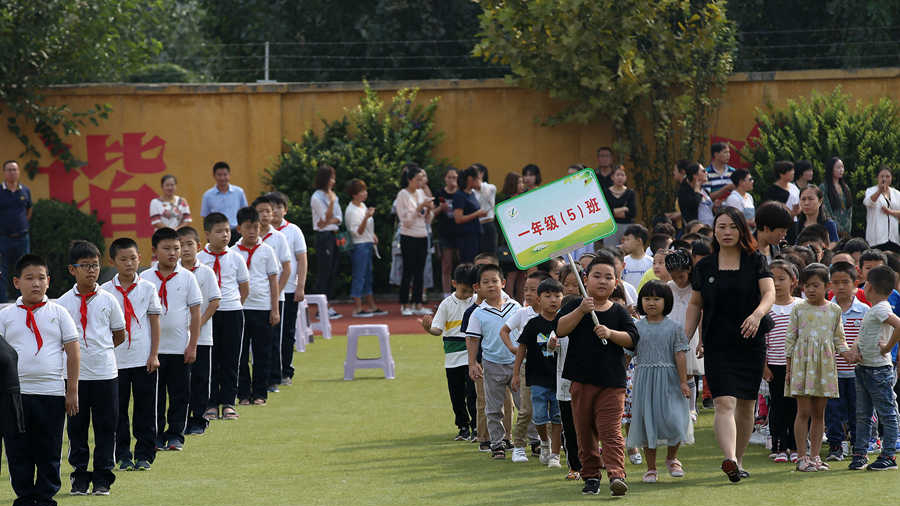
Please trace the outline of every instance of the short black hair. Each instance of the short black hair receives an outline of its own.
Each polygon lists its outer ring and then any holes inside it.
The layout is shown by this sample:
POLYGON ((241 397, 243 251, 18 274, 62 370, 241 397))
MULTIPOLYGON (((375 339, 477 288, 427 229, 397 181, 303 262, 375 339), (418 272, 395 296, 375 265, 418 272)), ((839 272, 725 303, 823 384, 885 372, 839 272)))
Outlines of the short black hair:
POLYGON ((651 239, 649 246, 651 253, 655 255, 658 251, 666 248, 670 245, 672 241, 672 236, 665 234, 654 234, 651 239))
POLYGON ((784 271, 795 281, 797 281, 799 277, 799 271, 796 265, 789 261, 782 259, 777 259, 772 261, 769 265, 770 272, 773 269, 780 269, 784 271))
POLYGON ((805 284, 814 277, 818 277, 826 286, 830 281, 830 273, 828 267, 820 263, 816 262, 807 265, 800 274, 800 283, 805 284))
POLYGON ((228 224, 230 229, 230 223, 228 219, 224 214, 217 212, 213 212, 204 217, 203 223, 204 229, 207 233, 211 231, 215 225, 222 223, 228 224))
POLYGON ((603 251, 601 251, 595 256, 585 270, 585 275, 589 274, 596 265, 607 265, 613 268, 614 272, 616 267, 615 258, 611 255, 603 251))
POLYGON ((643 297, 661 297, 664 301, 663 315, 668 315, 672 310, 674 299, 671 288, 664 282, 657 280, 650 280, 641 287, 638 297, 637 308, 638 313, 642 315, 646 315, 643 305, 643 297))
POLYGON ((264 194, 259 196, 252 202, 251 207, 256 208, 257 205, 264 204, 275 205, 273 200, 268 194, 264 194))
POLYGON ((281 206, 287 208, 289 205, 289 198, 284 193, 280 191, 275 190, 266 194, 272 201, 276 205, 281 206))
POLYGON ((559 262, 555 259, 551 258, 537 265, 536 267, 538 271, 546 273, 549 275, 557 264, 559 262))
POLYGON ((647 228, 640 224, 634 224, 627 227, 624 232, 623 237, 629 235, 636 238, 641 240, 644 245, 647 245, 649 238, 649 234, 647 228))
POLYGON ((69 255, 70 264, 74 264, 79 263, 80 260, 90 258, 94 258, 101 259, 101 254, 97 246, 90 242, 82 240, 75 240, 70 244, 69 255))
POLYGON ((230 167, 226 162, 222 161, 219 161, 214 164, 212 169, 213 175, 220 169, 225 169, 229 171, 230 174, 231 170, 230 167))
POLYGON ((562 284, 558 281, 552 278, 548 278, 543 280, 538 286, 537 291, 537 295, 539 296, 544 293, 563 293, 563 288, 562 284))
POLYGON ((200 243, 200 238, 197 230, 190 226, 185 226, 177 230, 178 235, 179 239, 185 237, 192 236, 196 242, 200 243))
POLYGON ((128 237, 122 237, 114 240, 111 244, 109 248, 109 252, 110 258, 114 260, 118 253, 123 250, 133 248, 139 252, 139 248, 136 241, 128 237))
POLYGON ((250 206, 239 209, 237 213, 237 220, 238 226, 246 222, 257 223, 260 221, 259 214, 255 208, 250 206))
POLYGON ((691 247, 691 243, 683 239, 676 239, 670 244, 670 249, 675 250, 682 249, 690 251, 691 247))
POLYGON ((474 265, 470 263, 462 263, 455 268, 452 275, 452 280, 456 283, 471 286, 473 283, 473 273, 475 269, 474 265))
POLYGON ((872 289, 878 294, 884 296, 890 295, 895 288, 896 284, 897 274, 887 266, 883 265, 874 268, 868 272, 867 281, 872 289))
POLYGON ((799 177, 808 170, 813 170, 812 163, 808 160, 798 160, 795 165, 795 179, 799 177))
POLYGON ((859 261, 861 267, 866 261, 880 261, 883 265, 887 265, 887 258, 883 252, 879 250, 870 248, 870 249, 864 251, 861 255, 859 261))
POLYGON ((785 204, 777 201, 767 201, 757 208, 755 217, 756 225, 760 231, 765 228, 770 230, 774 230, 779 228, 790 229, 794 222, 791 213, 785 204))
POLYGON ((658 222, 653 225, 652 232, 654 234, 664 234, 674 238, 676 234, 676 230, 674 226, 669 222, 658 222))
POLYGON ((559 282, 564 283, 567 277, 574 273, 578 277, 583 276, 583 271, 580 265, 576 263, 574 271, 572 265, 567 263, 560 269, 559 276, 559 282))
POLYGON ((543 280, 551 277, 547 272, 540 270, 536 270, 527 275, 527 279, 539 279, 539 281, 543 281, 543 280))
POLYGON ((830 269, 830 273, 832 276, 837 273, 840 272, 848 274, 853 281, 855 282, 857 278, 857 268, 852 264, 848 262, 840 261, 842 262, 837 262, 831 265, 830 269))
POLYGON ((731 182, 737 187, 746 177, 750 175, 749 171, 745 169, 737 169, 731 174, 730 178, 731 182))
POLYGON ((178 241, 179 237, 177 231, 173 229, 168 227, 164 227, 156 230, 152 236, 151 241, 152 246, 155 250, 159 243, 165 240, 173 240, 178 241))
POLYGON ((499 259, 496 254, 488 252, 483 252, 478 254, 474 257, 473 261, 476 262, 486 259, 492 260, 491 265, 499 265, 499 259))
POLYGON ((460 188, 465 189, 467 186, 469 178, 476 179, 479 177, 479 171, 475 166, 470 166, 459 173, 459 180, 458 184, 460 188))
POLYGON ((727 144, 723 142, 716 142, 711 145, 711 149, 710 150, 711 156, 713 156, 717 153, 722 151, 728 148, 728 144, 727 144))
POLYGON ((43 267, 49 276, 49 267, 43 257, 32 253, 28 253, 19 258, 15 265, 14 277, 21 277, 22 272, 25 268, 33 266, 43 267))
POLYGON ((694 256, 707 256, 712 254, 712 249, 711 245, 708 240, 703 239, 699 239, 691 242, 691 254, 694 256))
POLYGON ((713 230, 711 226, 704 224, 694 232, 706 238, 711 240, 713 237, 713 230))
POLYGON ((614 259, 618 259, 620 261, 624 261, 624 256, 621 251, 617 248, 604 247, 596 253, 598 255, 602 253, 610 256, 614 259))
POLYGON ((625 290, 622 284, 618 283, 611 292, 608 298, 609 300, 616 299, 620 299, 627 302, 627 298, 625 290))
POLYGON ((869 249, 869 246, 865 239, 859 237, 855 237, 847 240, 840 251, 851 254, 857 253, 861 253, 869 249))
POLYGON ((900 272, 900 254, 893 251, 885 251, 885 255, 887 259, 887 263, 886 265, 896 272, 900 272))
POLYGON ((794 164, 790 161, 777 161, 774 165, 774 172, 777 177, 779 177, 788 172, 794 169, 794 164))
POLYGON ((795 242, 797 244, 801 244, 809 242, 820 242, 827 246, 830 242, 829 234, 826 228, 822 224, 815 223, 804 228, 797 236, 795 242))
POLYGON ((490 272, 497 272, 501 279, 503 278, 503 273, 499 265, 493 264, 482 264, 478 266, 477 281, 479 284, 482 279, 484 274, 490 272))

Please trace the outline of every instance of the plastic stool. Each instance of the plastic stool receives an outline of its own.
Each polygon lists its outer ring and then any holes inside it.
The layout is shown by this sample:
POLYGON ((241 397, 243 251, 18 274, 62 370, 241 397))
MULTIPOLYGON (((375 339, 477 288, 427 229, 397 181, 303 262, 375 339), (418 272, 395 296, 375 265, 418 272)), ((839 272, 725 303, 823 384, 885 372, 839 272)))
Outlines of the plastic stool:
POLYGON ((298 303, 298 309, 295 330, 295 350, 298 352, 306 352, 306 346, 309 342, 309 337, 312 332, 308 325, 306 312, 308 307, 307 303, 305 300, 298 303))
POLYGON ((315 305, 318 309, 318 321, 310 323, 307 318, 307 325, 311 330, 321 332, 324 339, 332 339, 332 330, 328 313, 328 304, 327 297, 322 294, 305 295, 305 301, 308 305, 315 305))
POLYGON ((382 324, 373 325, 349 325, 347 332, 347 352, 344 364, 344 380, 354 380, 355 369, 378 368, 383 369, 386 379, 395 379, 395 365, 391 354, 388 325, 382 324), (357 355, 358 339, 363 336, 373 336, 379 339, 380 357, 368 359, 360 359, 357 355))

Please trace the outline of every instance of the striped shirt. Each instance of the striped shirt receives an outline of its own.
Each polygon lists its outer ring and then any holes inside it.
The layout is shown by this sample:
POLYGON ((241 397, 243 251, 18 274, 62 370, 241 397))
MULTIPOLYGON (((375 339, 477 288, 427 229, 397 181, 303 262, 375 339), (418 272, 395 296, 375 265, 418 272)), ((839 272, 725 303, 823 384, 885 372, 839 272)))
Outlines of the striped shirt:
POLYGON ((431 326, 442 331, 443 345, 445 356, 445 368, 453 368, 468 365, 468 356, 466 346, 465 335, 461 330, 461 324, 465 311, 475 302, 476 296, 472 296, 466 299, 459 299, 455 293, 452 293, 442 301, 435 314, 431 326))
MULTIPOLYGON (((852 348, 857 340, 863 319, 869 307, 855 297, 847 311, 842 311, 842 323, 846 342, 848 347, 852 348)), ((836 355, 835 360, 839 378, 851 378, 855 377, 855 366, 850 364, 840 355, 836 355)))
POLYGON ((772 308, 769 313, 775 323, 774 327, 766 334, 766 363, 770 365, 784 366, 787 364, 785 354, 785 340, 791 314, 794 306, 800 299, 795 298, 792 302, 785 305, 773 304, 772 308))
POLYGON ((702 187, 705 191, 711 195, 729 184, 732 184, 731 177, 735 170, 734 168, 726 164, 724 172, 720 175, 715 169, 711 163, 710 165, 705 168, 708 180, 702 187))
POLYGON ((485 301, 474 310, 470 317, 466 331, 466 336, 480 339, 483 351, 483 359, 498 364, 506 365, 515 363, 515 355, 506 347, 500 336, 500 329, 516 312, 521 306, 515 300, 508 300, 499 309, 491 306, 485 301))

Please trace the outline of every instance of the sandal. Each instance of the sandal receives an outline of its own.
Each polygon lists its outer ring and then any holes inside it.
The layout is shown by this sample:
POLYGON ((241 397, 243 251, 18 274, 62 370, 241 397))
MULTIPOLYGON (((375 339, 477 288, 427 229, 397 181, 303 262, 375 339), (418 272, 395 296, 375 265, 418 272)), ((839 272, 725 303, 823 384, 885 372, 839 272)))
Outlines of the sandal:
POLYGON ((739 467, 736 461, 731 459, 726 459, 722 461, 721 467, 722 471, 726 474, 728 478, 732 483, 736 483, 740 481, 739 467))
POLYGON ((797 466, 797 471, 804 472, 817 472, 818 468, 813 460, 808 457, 803 457, 798 460, 797 466))
POLYGON ((225 406, 222 411, 222 420, 235 420, 239 418, 238 414, 234 408, 230 406, 225 406))
POLYGON ((656 483, 658 476, 657 470, 649 470, 645 472, 642 478, 642 482, 647 483, 656 483))
POLYGON ((580 473, 578 471, 570 470, 569 471, 565 479, 571 481, 576 481, 581 479, 580 473))
POLYGON ((250 404, 250 400, 248 399, 240 399, 238 403, 240 405, 245 406, 249 406, 250 404))
POLYGON ((817 456, 813 462, 815 465, 817 469, 817 471, 828 471, 830 470, 830 466, 826 463, 822 461, 820 457, 817 456))
POLYGON ((684 477, 684 472, 683 467, 679 460, 677 458, 670 460, 666 460, 665 464, 669 472, 670 476, 678 478, 684 477))
POLYGON ((204 413, 203 418, 208 421, 219 419, 219 412, 217 407, 211 407, 204 413))

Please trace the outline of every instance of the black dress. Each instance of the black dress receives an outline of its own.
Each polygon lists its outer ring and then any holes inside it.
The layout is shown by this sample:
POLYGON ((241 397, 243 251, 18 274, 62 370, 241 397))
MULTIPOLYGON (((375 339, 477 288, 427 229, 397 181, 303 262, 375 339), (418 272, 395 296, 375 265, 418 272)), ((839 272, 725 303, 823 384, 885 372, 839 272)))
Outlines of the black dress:
POLYGON ((760 334, 747 340, 741 336, 740 327, 743 322, 757 307, 761 299, 758 280, 772 277, 764 256, 757 252, 750 254, 742 252, 739 270, 718 270, 718 254, 711 255, 699 261, 693 270, 692 289, 701 292, 703 300, 702 332, 706 378, 713 397, 732 396, 739 399, 756 400, 763 372, 766 351, 765 336, 760 334))

